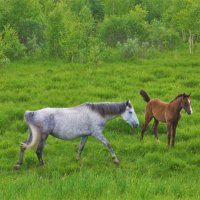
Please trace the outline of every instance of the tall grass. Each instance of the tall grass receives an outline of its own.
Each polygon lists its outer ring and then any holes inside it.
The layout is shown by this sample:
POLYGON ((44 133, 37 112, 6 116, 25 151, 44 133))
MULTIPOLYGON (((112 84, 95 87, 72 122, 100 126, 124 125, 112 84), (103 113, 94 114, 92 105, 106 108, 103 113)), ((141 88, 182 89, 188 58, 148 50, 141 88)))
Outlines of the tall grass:
POLYGON ((200 98, 199 90, 200 82, 199 76, 200 70, 200 58, 195 55, 191 56, 178 52, 162 54, 157 58, 146 60, 139 60, 128 63, 104 63, 96 68, 84 65, 71 65, 58 62, 18 62, 0 69, 0 181, 0 199, 143 199, 200 199, 200 192, 199 188, 200 182, 200 139, 199 132, 200 126, 198 113, 200 112, 199 102, 200 98), (159 142, 155 142, 150 125, 142 142, 139 141, 140 129, 133 129, 119 118, 109 122, 103 132, 112 145, 121 162, 119 166, 113 165, 109 152, 103 145, 93 138, 89 138, 80 161, 76 163, 75 158, 79 143, 79 138, 72 141, 63 141, 49 136, 44 152, 45 165, 40 167, 34 151, 26 151, 24 163, 20 171, 15 171, 13 167, 18 158, 19 150, 19 144, 27 138, 27 128, 23 121, 24 110, 33 110, 45 107, 69 107, 90 101, 94 102, 101 101, 122 101, 131 100, 142 125, 145 105, 139 94, 141 87, 145 89, 152 98, 157 97, 165 101, 173 99, 177 94, 185 92, 192 92, 191 100, 194 113, 190 117, 182 110, 182 118, 178 126, 174 149, 168 149, 167 144, 166 129, 165 124, 159 124, 159 142))

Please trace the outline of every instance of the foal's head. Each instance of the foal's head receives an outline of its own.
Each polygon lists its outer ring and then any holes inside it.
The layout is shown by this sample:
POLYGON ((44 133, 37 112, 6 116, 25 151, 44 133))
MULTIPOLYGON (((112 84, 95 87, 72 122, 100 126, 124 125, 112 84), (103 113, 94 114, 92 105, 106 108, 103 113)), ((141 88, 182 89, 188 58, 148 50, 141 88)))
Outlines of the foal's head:
POLYGON ((185 110, 189 115, 192 114, 192 110, 191 106, 190 97, 191 94, 188 95, 184 93, 182 96, 181 105, 181 107, 185 109, 185 110))
POLYGON ((129 99, 126 103, 126 107, 125 110, 121 115, 124 120, 133 127, 136 128, 139 126, 139 121, 137 117, 133 107, 129 99))

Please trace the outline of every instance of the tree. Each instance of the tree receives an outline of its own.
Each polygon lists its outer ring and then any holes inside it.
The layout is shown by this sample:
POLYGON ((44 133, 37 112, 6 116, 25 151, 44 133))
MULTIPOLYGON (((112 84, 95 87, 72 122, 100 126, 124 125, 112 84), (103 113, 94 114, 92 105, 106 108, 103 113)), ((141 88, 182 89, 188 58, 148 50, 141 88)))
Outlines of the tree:
POLYGON ((200 34, 200 2, 197 0, 176 0, 163 15, 163 19, 165 23, 172 27, 176 30, 181 34, 184 41, 188 41, 185 39, 188 38, 189 50, 190 54, 192 54, 194 49, 195 38, 200 34))
POLYGON ((43 28, 44 30, 43 16, 41 10, 41 6, 39 2, 39 0, 14 0, 10 1, 6 0, 1 0, 0 5, 1 16, 0 19, 0 30, 2 30, 5 25, 9 25, 13 28, 15 29, 19 36, 20 41, 24 44, 26 45, 30 39, 36 38, 38 44, 42 42, 44 38, 43 37, 43 28))

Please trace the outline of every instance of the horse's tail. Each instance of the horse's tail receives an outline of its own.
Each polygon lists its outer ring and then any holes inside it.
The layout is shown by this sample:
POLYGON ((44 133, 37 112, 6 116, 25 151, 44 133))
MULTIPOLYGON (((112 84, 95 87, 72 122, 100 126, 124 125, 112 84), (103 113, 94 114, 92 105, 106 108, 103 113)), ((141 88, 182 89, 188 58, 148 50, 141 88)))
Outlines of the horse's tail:
POLYGON ((32 148, 37 147, 39 143, 41 138, 41 134, 38 127, 37 127, 33 124, 34 112, 32 111, 26 111, 24 117, 24 119, 27 124, 29 128, 29 134, 30 132, 29 138, 26 142, 22 143, 21 146, 26 149, 27 148, 32 148))
POLYGON ((140 94, 143 98, 145 102, 149 102, 150 101, 150 97, 148 95, 144 90, 140 90, 140 94))

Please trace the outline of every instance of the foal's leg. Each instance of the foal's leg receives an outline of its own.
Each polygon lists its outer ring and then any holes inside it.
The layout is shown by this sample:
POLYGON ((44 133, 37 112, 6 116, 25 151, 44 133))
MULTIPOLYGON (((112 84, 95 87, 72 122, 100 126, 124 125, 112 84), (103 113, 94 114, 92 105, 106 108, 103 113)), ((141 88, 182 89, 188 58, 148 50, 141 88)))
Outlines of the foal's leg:
POLYGON ((31 142, 32 138, 32 132, 29 126, 28 128, 29 132, 29 136, 28 139, 21 144, 20 146, 20 150, 19 161, 18 159, 16 166, 15 164, 15 169, 20 169, 21 166, 23 162, 24 153, 26 149, 25 147, 24 149, 24 145, 21 145, 24 143, 25 144, 29 144, 31 142))
POLYGON ((119 164, 119 160, 118 160, 116 155, 111 145, 107 140, 102 133, 94 133, 96 134, 91 134, 96 138, 106 146, 107 146, 107 147, 109 150, 112 156, 113 161, 115 164, 119 164))
POLYGON ((36 152, 38 159, 39 162, 42 166, 44 163, 42 156, 45 143, 48 136, 47 134, 43 135, 42 135, 41 139, 38 145, 36 152))
POLYGON ((153 131, 154 133, 155 138, 158 139, 158 130, 157 130, 159 122, 158 120, 154 119, 153 131))
POLYGON ((76 160, 80 160, 81 154, 83 150, 88 137, 89 136, 82 136, 79 148, 77 155, 76 160))
POLYGON ((172 136, 171 147, 174 147, 175 138, 176 132, 177 123, 173 123, 172 128, 172 136))
POLYGON ((151 120, 152 120, 153 116, 145 115, 145 121, 142 127, 141 132, 141 140, 143 140, 144 133, 147 127, 151 120))
POLYGON ((170 147, 171 137, 171 131, 172 127, 171 129, 171 123, 167 122, 167 131, 168 143, 168 147, 170 147))

